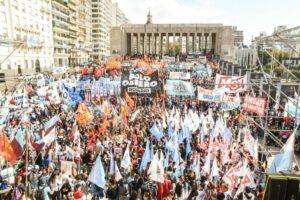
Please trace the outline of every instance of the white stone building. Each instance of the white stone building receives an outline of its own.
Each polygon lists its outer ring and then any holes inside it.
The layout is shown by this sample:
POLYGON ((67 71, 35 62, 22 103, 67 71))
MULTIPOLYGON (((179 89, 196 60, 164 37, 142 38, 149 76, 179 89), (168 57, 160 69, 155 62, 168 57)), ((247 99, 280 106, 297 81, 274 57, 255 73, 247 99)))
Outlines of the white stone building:
POLYGON ((114 4, 113 2, 112 11, 112 25, 113 27, 118 26, 120 26, 126 23, 129 23, 129 20, 127 19, 125 15, 119 7, 117 2, 115 2, 114 4))
POLYGON ((106 60, 106 59, 110 54, 110 32, 112 25, 112 1, 110 0, 92 0, 92 38, 93 48, 92 57, 96 62, 100 62, 106 60))
POLYGON ((53 42, 52 25, 51 4, 51 0, 0 0, 0 57, 1 69, 0 71, 6 73, 6 76, 16 76, 18 72, 27 73, 31 73, 33 72, 51 68, 53 65, 53 42))

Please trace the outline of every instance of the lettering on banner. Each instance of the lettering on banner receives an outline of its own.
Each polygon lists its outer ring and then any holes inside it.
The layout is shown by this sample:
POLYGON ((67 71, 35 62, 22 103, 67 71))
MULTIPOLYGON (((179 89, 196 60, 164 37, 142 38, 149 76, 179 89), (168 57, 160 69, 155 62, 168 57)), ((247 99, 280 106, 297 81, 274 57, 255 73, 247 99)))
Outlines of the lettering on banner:
POLYGON ((121 87, 121 92, 124 96, 125 91, 129 94, 133 94, 150 95, 154 95, 158 89, 159 88, 158 75, 157 71, 149 75, 145 75, 140 72, 134 72, 124 73, 122 74, 121 87))
POLYGON ((223 87, 228 88, 231 93, 239 92, 244 91, 247 89, 247 76, 226 76, 218 74, 216 76, 216 87, 218 88, 223 87))

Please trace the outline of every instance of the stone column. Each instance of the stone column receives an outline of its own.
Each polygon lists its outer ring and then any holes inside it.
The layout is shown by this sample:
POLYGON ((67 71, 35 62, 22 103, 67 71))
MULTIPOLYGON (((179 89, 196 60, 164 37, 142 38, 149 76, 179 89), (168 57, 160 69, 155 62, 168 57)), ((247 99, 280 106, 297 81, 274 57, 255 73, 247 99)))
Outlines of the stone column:
POLYGON ((148 47, 148 53, 151 54, 152 46, 151 42, 152 44, 152 33, 149 34, 148 47))
POLYGON ((201 32, 198 37, 197 35, 198 39, 198 51, 201 51, 201 32))
POLYGON ((131 50, 130 48, 130 54, 133 55, 134 55, 135 51, 134 53, 134 35, 132 32, 131 34, 130 40, 131 44, 131 48, 130 46, 131 50))
POLYGON ((180 49, 180 53, 182 53, 182 33, 178 33, 180 34, 179 37, 179 41, 180 49))
POLYGON ((205 53, 207 50, 207 33, 204 33, 204 40, 205 42, 204 45, 205 43, 204 47, 205 53))
POLYGON ((166 54, 169 54, 169 33, 166 33, 166 54))
POLYGON ((208 35, 208 50, 211 51, 212 47, 212 35, 210 32, 208 35))
POLYGON ((196 41, 197 33, 194 33, 193 36, 193 48, 192 49, 194 53, 196 50, 196 41))
POLYGON ((160 54, 162 50, 161 49, 162 44, 161 46, 162 42, 161 41, 161 33, 158 33, 158 39, 157 37, 158 43, 157 45, 158 47, 157 51, 158 49, 157 54, 160 54))
POLYGON ((146 54, 147 52, 146 48, 147 44, 147 33, 144 33, 143 42, 143 54, 146 54))
POLYGON ((188 55, 189 51, 189 38, 190 34, 188 33, 186 33, 186 52, 188 55))
POLYGON ((140 54, 140 33, 137 33, 137 41, 136 39, 137 43, 137 54, 140 54))

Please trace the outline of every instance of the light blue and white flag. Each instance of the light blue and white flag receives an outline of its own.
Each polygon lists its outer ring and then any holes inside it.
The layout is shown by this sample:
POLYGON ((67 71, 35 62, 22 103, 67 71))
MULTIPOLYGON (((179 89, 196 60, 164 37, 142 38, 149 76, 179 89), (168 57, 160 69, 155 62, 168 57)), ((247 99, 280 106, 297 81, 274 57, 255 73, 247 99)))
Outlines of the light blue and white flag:
POLYGON ((290 136, 285 145, 282 149, 282 153, 276 155, 268 171, 270 173, 282 172, 287 171, 291 171, 292 169, 293 158, 294 152, 294 145, 296 132, 295 130, 291 136, 290 136))
POLYGON ((129 148, 130 144, 128 144, 124 153, 123 159, 121 161, 121 167, 128 171, 128 172, 130 171, 131 163, 130 153, 129 148))
POLYGON ((92 183, 96 185, 101 188, 104 188, 106 183, 105 176, 105 172, 102 163, 101 158, 99 155, 96 160, 95 164, 92 169, 90 175, 89 173, 89 178, 88 180, 92 183))
POLYGON ((152 127, 149 129, 151 130, 149 130, 152 135, 158 140, 160 140, 164 135, 163 134, 158 128, 155 122, 152 127))

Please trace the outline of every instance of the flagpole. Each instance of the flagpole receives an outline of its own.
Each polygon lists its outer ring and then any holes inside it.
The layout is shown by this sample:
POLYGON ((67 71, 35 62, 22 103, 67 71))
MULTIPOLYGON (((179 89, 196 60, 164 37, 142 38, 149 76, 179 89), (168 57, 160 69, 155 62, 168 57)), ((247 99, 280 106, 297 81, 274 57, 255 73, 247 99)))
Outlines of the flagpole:
POLYGON ((25 160, 26 158, 25 163, 25 189, 26 187, 25 192, 25 196, 26 200, 27 200, 28 194, 28 166, 29 162, 28 164, 29 154, 29 150, 28 145, 29 147, 28 141, 29 137, 28 136, 28 127, 25 129, 26 133, 26 156, 25 160))

